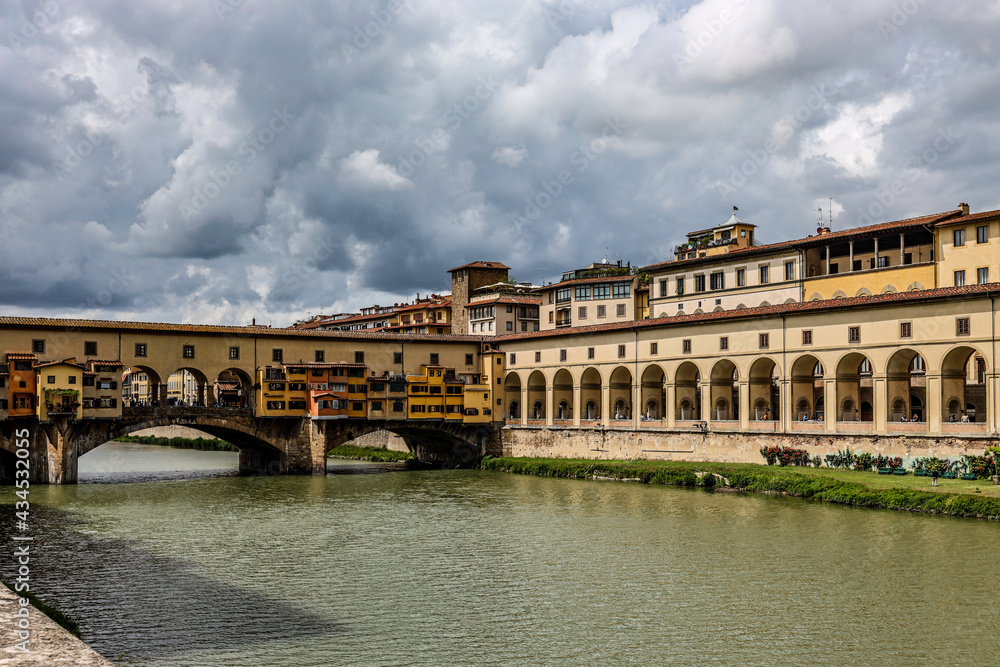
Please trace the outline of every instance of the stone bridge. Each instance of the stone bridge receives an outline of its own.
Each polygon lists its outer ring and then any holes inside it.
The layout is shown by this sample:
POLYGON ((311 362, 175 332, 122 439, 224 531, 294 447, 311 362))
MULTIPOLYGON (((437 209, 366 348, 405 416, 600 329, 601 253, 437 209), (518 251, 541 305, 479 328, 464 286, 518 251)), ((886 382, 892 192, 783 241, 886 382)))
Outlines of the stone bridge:
POLYGON ((459 422, 392 420, 313 420, 307 417, 271 418, 254 417, 252 410, 224 408, 147 407, 124 409, 121 419, 85 420, 56 419, 50 422, 31 420, 7 420, 0 422, 0 478, 9 479, 14 476, 15 430, 29 429, 30 481, 34 483, 68 484, 77 482, 79 457, 99 446, 121 436, 158 426, 183 425, 233 444, 239 451, 239 471, 246 475, 325 474, 327 451, 367 433, 386 430, 400 436, 421 461, 435 463, 468 463, 500 447, 498 431, 486 425, 467 425, 459 422))

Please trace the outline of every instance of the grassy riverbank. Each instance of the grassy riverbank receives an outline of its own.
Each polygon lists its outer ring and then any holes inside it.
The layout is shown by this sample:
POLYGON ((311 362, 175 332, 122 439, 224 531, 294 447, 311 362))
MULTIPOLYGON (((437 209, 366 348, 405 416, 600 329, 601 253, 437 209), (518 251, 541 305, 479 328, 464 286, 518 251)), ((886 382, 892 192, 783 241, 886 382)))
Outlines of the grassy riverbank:
POLYGON ((82 637, 81 636, 78 623, 56 607, 41 600, 33 594, 29 592, 17 592, 13 585, 5 581, 0 581, 5 586, 20 597, 28 599, 31 605, 54 621, 59 625, 78 638, 82 637))
POLYGON ((395 451, 384 448, 361 447, 352 445, 341 445, 328 452, 328 457, 337 458, 361 460, 375 462, 393 462, 415 460, 415 455, 410 452, 395 451))
POLYGON ((211 438, 195 438, 144 436, 121 436, 114 441, 120 442, 173 447, 184 449, 189 449, 205 451, 239 451, 236 447, 222 440, 211 438))
POLYGON ((910 476, 880 476, 875 473, 856 472, 818 468, 794 468, 732 463, 702 463, 674 461, 636 461, 485 457, 480 464, 480 469, 551 477, 611 479, 680 486, 699 486, 751 493, 780 494, 860 507, 893 509, 955 516, 1000 519, 1000 498, 995 487, 980 482, 960 482, 956 480, 940 480, 941 486, 933 488, 929 479, 910 476))

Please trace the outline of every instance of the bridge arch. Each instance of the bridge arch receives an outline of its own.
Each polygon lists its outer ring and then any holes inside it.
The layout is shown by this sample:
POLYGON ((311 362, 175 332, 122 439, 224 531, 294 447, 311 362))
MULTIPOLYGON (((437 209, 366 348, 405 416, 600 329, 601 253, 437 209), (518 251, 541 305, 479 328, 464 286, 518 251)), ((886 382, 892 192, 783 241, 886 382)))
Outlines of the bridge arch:
POLYGON ((598 369, 594 367, 589 367, 584 370, 580 381, 582 420, 594 421, 602 419, 602 377, 598 369))
POLYGON ((554 413, 553 417, 557 420, 572 420, 574 407, 574 385, 571 373, 566 368, 561 368, 555 374, 552 385, 553 387, 553 397, 554 413))
POLYGON ((680 421, 697 420, 702 419, 701 378, 700 370, 696 364, 690 361, 685 361, 678 366, 674 374, 675 396, 675 418, 680 421))
POLYGON ((517 372, 512 371, 507 373, 504 379, 504 416, 506 419, 519 420, 522 414, 521 397, 521 390, 522 384, 521 379, 517 372))

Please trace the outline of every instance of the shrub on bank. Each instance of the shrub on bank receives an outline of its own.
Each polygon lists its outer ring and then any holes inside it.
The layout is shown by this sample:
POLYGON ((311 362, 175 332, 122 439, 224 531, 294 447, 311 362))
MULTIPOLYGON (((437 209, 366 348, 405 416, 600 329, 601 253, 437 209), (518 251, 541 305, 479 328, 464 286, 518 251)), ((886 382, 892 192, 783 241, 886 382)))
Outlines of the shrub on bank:
POLYGON ((173 447, 183 449, 191 449, 203 451, 239 451, 236 447, 225 441, 213 438, 194 438, 146 436, 132 436, 126 435, 115 439, 116 442, 120 442, 173 447))
POLYGON ((406 452, 389 450, 384 447, 380 448, 364 447, 346 444, 333 448, 326 454, 331 457, 370 461, 373 462, 389 462, 406 461, 415 459, 415 455, 411 452, 406 452))

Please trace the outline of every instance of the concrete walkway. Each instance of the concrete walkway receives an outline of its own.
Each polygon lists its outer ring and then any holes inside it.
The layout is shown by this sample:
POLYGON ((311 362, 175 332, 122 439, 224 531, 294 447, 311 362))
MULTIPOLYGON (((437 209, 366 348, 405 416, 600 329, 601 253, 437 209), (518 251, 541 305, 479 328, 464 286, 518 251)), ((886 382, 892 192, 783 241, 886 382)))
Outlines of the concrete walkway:
POLYGON ((9 590, 5 585, 0 584, 0 666, 17 665, 71 665, 81 667, 113 667, 113 664, 34 607, 28 606, 30 629, 31 634, 28 643, 29 652, 23 652, 14 645, 21 641, 15 632, 18 628, 18 619, 16 615, 20 608, 17 595, 9 590))

